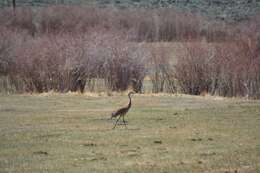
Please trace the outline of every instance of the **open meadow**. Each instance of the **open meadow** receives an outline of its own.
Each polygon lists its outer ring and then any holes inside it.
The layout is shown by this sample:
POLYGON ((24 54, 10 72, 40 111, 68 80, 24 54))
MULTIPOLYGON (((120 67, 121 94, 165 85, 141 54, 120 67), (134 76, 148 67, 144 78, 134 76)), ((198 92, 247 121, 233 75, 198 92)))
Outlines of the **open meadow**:
MULTIPOLYGON (((260 173, 260 0, 252 0, 139 0, 0 0, 0 173, 260 173), (125 118, 127 122, 122 121, 113 129, 118 117, 109 118, 130 109, 125 118), (126 94, 131 90, 135 93, 132 98, 132 108, 126 94)), ((131 91, 128 96, 131 102, 131 91)))
POLYGON ((116 94, 112 96, 80 94, 27 94, 23 95, 0 95, 0 173, 62 172, 71 173, 101 172, 144 173, 170 173, 174 172, 183 173, 199 173, 203 172, 212 173, 256 173, 260 171, 260 101, 257 101, 206 96, 170 95, 159 94, 155 95, 133 95, 132 107, 126 116, 128 124, 126 129, 124 125, 120 125, 112 129, 114 121, 109 120, 112 111, 127 104, 128 100, 126 94, 116 94))

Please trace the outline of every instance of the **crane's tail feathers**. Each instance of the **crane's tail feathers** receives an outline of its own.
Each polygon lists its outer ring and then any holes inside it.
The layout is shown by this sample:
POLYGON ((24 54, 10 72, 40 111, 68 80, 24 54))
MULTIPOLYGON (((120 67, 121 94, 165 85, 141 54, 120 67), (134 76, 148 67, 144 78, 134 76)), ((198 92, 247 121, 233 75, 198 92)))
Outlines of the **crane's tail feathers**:
POLYGON ((112 112, 110 120, 111 119, 114 117, 116 117, 116 116, 115 112, 112 112))

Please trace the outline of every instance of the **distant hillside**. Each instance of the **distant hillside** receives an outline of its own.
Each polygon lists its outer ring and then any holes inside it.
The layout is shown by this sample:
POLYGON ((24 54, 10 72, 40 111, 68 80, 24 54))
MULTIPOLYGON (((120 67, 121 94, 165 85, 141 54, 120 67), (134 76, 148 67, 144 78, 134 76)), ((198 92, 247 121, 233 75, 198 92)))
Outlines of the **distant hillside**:
MULTIPOLYGON (((248 18, 248 17, 260 12, 260 0, 16 0, 18 6, 46 6, 56 4, 77 4, 96 5, 104 7, 105 6, 114 6, 122 8, 133 7, 147 7, 151 8, 164 7, 176 7, 177 9, 200 13, 206 16, 222 20, 233 21, 240 21, 248 18)), ((0 0, 0 6, 10 6, 12 0, 0 0)))

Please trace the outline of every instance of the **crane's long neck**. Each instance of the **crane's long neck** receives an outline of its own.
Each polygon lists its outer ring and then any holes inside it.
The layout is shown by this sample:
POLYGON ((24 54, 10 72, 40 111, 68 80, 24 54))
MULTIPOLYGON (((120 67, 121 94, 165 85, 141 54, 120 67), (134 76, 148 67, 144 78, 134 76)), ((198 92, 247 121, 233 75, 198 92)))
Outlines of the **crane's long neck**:
POLYGON ((132 107, 131 106, 131 96, 129 95, 128 94, 129 100, 128 108, 132 107))

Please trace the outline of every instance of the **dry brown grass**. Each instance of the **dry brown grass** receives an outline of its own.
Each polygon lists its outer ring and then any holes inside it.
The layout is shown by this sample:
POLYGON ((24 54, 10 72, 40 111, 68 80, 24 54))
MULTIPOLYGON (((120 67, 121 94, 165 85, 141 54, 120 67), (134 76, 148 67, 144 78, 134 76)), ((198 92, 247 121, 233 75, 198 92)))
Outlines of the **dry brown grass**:
POLYGON ((122 125, 113 130, 113 121, 107 120, 113 110, 128 103, 126 94, 116 94, 110 97, 105 96, 70 94, 63 94, 49 93, 45 95, 0 95, 0 164, 1 172, 80 172, 179 172, 210 173, 225 172, 232 173, 236 171, 240 173, 259 172, 259 141, 259 123, 260 105, 259 101, 249 101, 238 99, 221 99, 209 96, 168 95, 164 94, 148 95, 133 95, 133 107, 127 115, 128 125, 126 130, 122 125))

